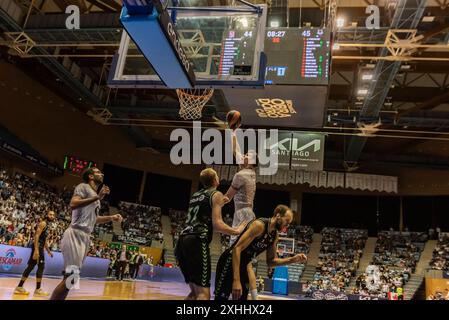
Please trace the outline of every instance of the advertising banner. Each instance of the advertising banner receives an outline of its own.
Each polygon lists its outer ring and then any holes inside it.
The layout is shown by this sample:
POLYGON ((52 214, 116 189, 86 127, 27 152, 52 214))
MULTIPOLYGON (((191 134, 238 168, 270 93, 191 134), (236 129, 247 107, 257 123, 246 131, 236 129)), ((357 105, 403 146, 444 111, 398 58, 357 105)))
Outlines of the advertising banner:
MULTIPOLYGON (((17 274, 22 274, 26 267, 31 253, 31 248, 4 245, 0 245, 0 273, 17 274)), ((105 278, 107 274, 107 270, 110 262, 109 259, 105 259, 94 257, 86 257, 84 264, 80 271, 80 275, 83 277, 100 278, 105 278)), ((53 252, 53 259, 45 252, 45 266, 44 275, 55 276, 61 276, 64 268, 63 258, 61 252, 53 252)), ((35 275, 37 268, 36 267, 30 275, 35 275)))
POLYGON ((258 90, 250 89, 241 89, 235 88, 223 90, 228 110, 234 109, 239 110, 242 116, 242 124, 246 127, 250 128, 265 127, 272 127, 279 128, 283 127, 294 128, 321 128, 323 124, 325 106, 327 97, 327 87, 323 86, 296 86, 281 85, 277 86, 267 86, 263 89, 258 90))

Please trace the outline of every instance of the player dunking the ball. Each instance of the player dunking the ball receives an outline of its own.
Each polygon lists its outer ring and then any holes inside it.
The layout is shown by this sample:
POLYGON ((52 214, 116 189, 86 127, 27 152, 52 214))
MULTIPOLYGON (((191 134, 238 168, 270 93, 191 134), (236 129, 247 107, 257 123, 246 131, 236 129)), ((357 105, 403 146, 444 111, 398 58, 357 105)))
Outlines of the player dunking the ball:
POLYGON ((49 294, 41 289, 41 284, 45 266, 45 261, 44 248, 50 257, 54 257, 48 246, 47 239, 49 232, 50 228, 49 224, 55 220, 55 211, 48 211, 45 217, 38 225, 35 232, 33 239, 33 245, 30 257, 26 268, 23 273, 20 281, 13 294, 21 294, 28 295, 29 293, 23 287, 23 286, 29 275, 36 265, 38 266, 36 274, 36 288, 34 292, 34 296, 46 296, 49 294))
MULTIPOLYGON (((257 153, 251 149, 246 155, 242 156, 240 147, 235 134, 235 130, 238 129, 241 123, 241 117, 238 111, 233 110, 228 113, 227 118, 228 126, 233 130, 233 152, 237 161, 240 165, 240 169, 234 176, 230 187, 225 195, 225 202, 229 202, 233 198, 235 209, 233 220, 233 227, 242 224, 246 224, 257 217, 253 211, 253 205, 256 189, 256 174, 255 170, 257 161, 257 153)), ((255 273, 252 265, 250 262, 247 268, 249 280, 251 299, 253 300, 257 300, 257 283, 255 273)), ((233 236, 230 241, 230 246, 234 243, 237 237, 233 236)))
POLYGON ((200 181, 204 188, 192 195, 189 204, 188 216, 186 222, 186 227, 181 233, 175 249, 175 253, 177 260, 186 282, 189 286, 191 291, 186 298, 188 300, 210 300, 211 259, 209 247, 214 231, 230 235, 238 235, 243 230, 244 225, 237 228, 232 228, 223 222, 221 209, 224 203, 222 193, 216 190, 219 184, 219 177, 213 169, 209 168, 200 172, 200 181))
POLYGON ((266 259, 268 267, 280 266, 295 263, 302 263, 307 260, 306 256, 301 253, 291 257, 282 259, 277 257, 276 251, 278 239, 278 232, 289 225, 293 218, 293 214, 289 207, 282 205, 278 205, 275 209, 272 218, 260 218, 251 221, 230 248, 224 251, 220 257, 217 266, 215 284, 215 300, 228 300, 231 293, 233 300, 246 300, 248 295, 249 283, 247 268, 253 258, 266 251, 266 259))
POLYGON ((89 168, 83 172, 82 176, 83 182, 76 187, 70 203, 72 214, 71 224, 64 234, 61 243, 61 249, 64 260, 64 277, 60 284, 56 287, 50 299, 53 300, 65 300, 73 283, 68 277, 76 270, 80 271, 90 246, 90 236, 96 223, 100 224, 115 221, 121 222, 123 217, 119 214, 108 216, 99 216, 100 208, 100 201, 111 192, 108 187, 104 185, 98 193, 98 188, 103 182, 104 174, 97 168, 89 168))

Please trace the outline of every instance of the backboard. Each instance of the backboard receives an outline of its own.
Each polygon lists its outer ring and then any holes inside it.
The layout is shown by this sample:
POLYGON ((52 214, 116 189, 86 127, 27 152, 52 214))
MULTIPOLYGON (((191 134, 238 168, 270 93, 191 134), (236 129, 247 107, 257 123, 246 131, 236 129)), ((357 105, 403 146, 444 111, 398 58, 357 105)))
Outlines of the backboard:
MULTIPOLYGON (((267 10, 266 5, 261 5, 261 13, 244 6, 228 7, 197 7, 189 8, 181 7, 177 8, 176 28, 183 48, 193 65, 197 88, 244 87, 263 87, 265 76, 266 59, 263 53, 264 47, 267 10)), ((120 46, 118 51, 114 58, 108 81, 109 86, 115 88, 167 88, 156 73, 151 65, 143 56, 129 35, 123 31, 120 46)))
POLYGON ((281 237, 278 240, 277 246, 277 250, 278 254, 283 254, 281 255, 288 254, 294 254, 295 250, 295 239, 291 238, 287 238, 281 237))

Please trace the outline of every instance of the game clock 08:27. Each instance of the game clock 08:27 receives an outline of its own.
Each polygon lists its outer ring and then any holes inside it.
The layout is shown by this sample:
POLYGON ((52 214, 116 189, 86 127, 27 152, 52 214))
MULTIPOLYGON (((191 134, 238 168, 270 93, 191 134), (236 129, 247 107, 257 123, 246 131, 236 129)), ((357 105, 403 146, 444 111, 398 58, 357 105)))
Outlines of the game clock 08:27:
POLYGON ((267 38, 281 38, 285 36, 286 32, 284 29, 284 31, 280 30, 269 30, 271 31, 267 31, 267 38))

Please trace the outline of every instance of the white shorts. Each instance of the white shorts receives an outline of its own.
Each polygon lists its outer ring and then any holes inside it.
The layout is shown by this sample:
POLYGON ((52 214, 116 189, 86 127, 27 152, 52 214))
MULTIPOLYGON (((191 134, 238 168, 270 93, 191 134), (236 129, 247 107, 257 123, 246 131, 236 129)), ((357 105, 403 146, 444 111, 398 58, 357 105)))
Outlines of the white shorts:
MULTIPOLYGON (((233 228, 237 227, 244 222, 247 223, 256 218, 255 214, 250 206, 239 210, 234 213, 233 221, 232 226, 233 228)), ((239 236, 231 236, 230 239, 230 245, 232 245, 237 238, 239 236)))
POLYGON ((76 229, 69 227, 64 233, 61 243, 61 251, 63 256, 64 262, 64 269, 65 273, 68 268, 74 268, 71 266, 76 266, 80 271, 86 256, 90 247, 90 235, 84 231, 76 229))

